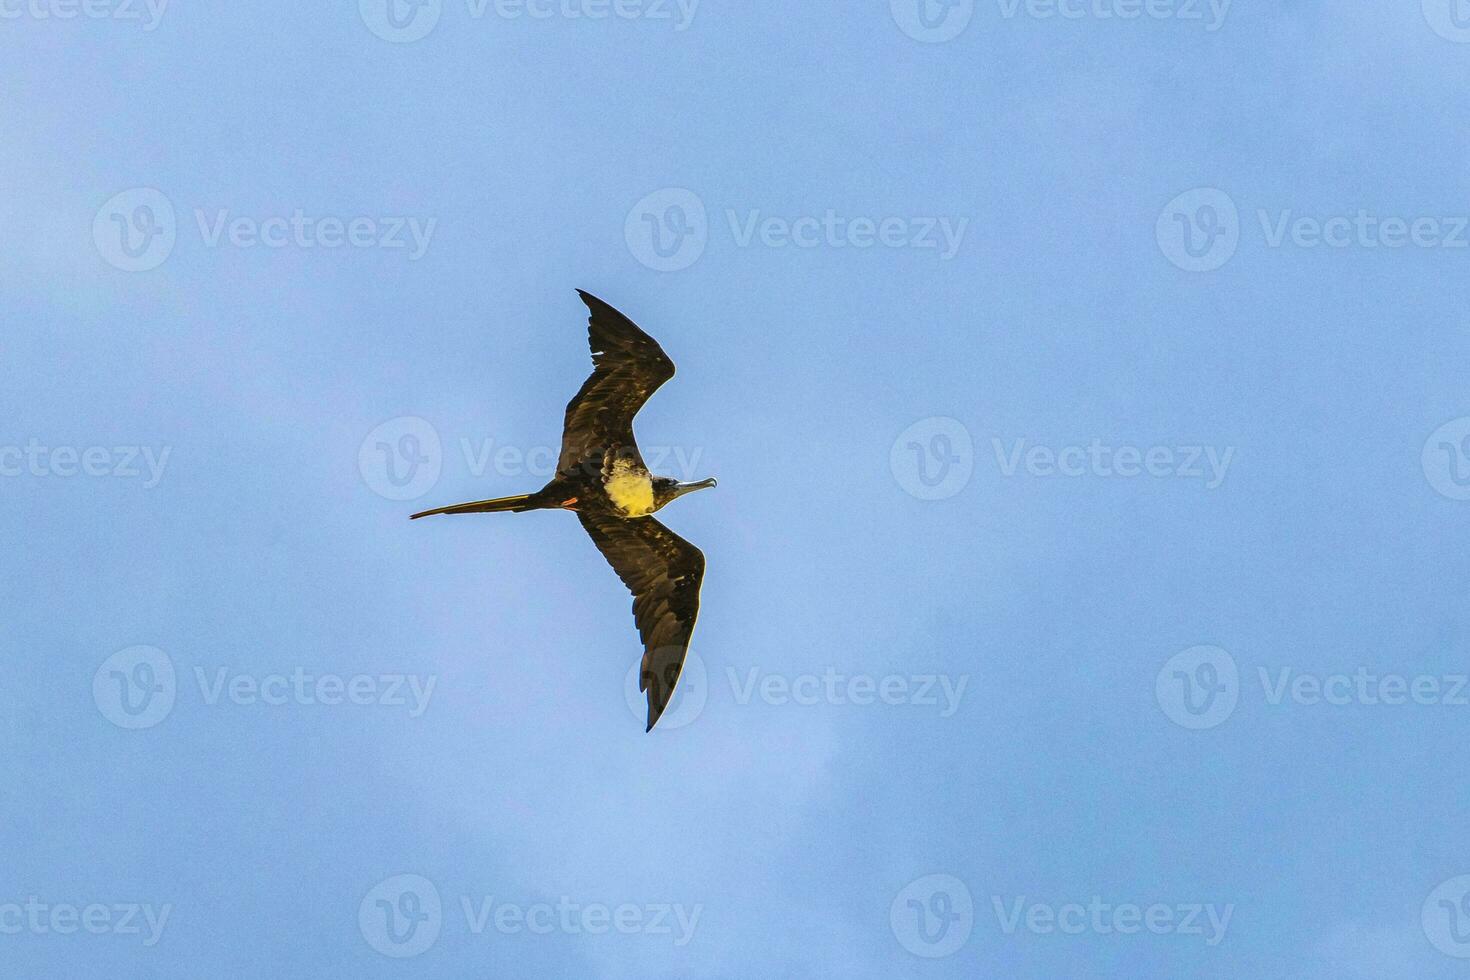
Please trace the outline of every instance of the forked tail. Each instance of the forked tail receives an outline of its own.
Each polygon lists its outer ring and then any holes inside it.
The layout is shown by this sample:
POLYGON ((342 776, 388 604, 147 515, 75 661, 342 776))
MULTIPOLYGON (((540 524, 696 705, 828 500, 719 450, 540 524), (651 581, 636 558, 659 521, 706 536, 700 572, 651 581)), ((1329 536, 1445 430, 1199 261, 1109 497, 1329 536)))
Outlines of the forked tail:
POLYGON ((536 504, 532 502, 532 494, 518 495, 450 506, 411 515, 411 519, 444 514, 458 514, 508 512, 519 512, 536 508, 536 504))

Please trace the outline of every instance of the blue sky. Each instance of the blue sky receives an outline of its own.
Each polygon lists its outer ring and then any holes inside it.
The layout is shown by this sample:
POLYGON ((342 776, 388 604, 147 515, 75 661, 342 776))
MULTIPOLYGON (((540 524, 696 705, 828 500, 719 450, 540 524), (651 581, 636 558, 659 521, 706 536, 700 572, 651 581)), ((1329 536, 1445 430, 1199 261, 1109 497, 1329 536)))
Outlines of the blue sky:
POLYGON ((1 105, 0 525, 11 545, 3 586, 0 973, 29 977, 1229 977, 1436 978, 1462 975, 1470 946, 1468 808, 1457 766, 1470 712, 1464 525, 1470 506, 1470 400, 1464 373, 1470 12, 1437 0, 1376 5, 1151 1, 689 5, 650 0, 206 5, 0 0, 1 105), (409 523, 412 510, 538 488, 568 399, 589 368, 578 286, 620 307, 660 340, 680 369, 638 419, 666 474, 721 481, 661 515, 709 556, 694 657, 666 722, 647 736, 625 689, 639 652, 625 592, 568 514, 492 515, 409 523))

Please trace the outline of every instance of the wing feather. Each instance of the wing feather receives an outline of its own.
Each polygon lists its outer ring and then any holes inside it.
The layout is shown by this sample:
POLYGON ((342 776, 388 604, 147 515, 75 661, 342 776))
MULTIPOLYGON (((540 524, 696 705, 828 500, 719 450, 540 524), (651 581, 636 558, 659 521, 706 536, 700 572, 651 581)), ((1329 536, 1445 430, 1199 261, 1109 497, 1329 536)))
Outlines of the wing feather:
POLYGON ((668 705, 681 671, 699 609, 699 597, 705 566, 704 553, 651 517, 624 519, 610 514, 579 511, 578 516, 590 537, 633 596, 635 622, 644 646, 639 689, 646 692, 648 705, 647 727, 650 731, 668 705))
POLYGON ((568 475, 582 467, 602 468, 606 451, 611 449, 636 456, 637 450, 632 428, 633 418, 654 391, 674 375, 676 367, 656 342, 614 307, 584 291, 577 292, 589 309, 589 340, 594 370, 567 406, 557 474, 568 475))

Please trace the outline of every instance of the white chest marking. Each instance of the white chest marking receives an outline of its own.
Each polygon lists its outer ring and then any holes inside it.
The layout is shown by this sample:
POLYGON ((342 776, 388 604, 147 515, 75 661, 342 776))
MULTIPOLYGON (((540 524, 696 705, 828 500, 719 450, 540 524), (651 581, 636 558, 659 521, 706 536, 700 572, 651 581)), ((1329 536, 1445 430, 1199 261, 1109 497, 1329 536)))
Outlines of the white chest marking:
POLYGON ((652 484, 649 474, 626 460, 619 460, 614 463, 611 475, 605 480, 605 488, 611 501, 628 517, 645 516, 654 512, 654 498, 652 484))

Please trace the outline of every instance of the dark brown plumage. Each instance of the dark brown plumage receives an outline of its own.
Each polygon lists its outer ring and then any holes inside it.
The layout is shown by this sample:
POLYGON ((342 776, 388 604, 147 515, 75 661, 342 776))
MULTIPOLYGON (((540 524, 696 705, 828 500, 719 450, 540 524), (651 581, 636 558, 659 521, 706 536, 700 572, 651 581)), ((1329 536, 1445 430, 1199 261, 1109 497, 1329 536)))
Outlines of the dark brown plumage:
POLYGON ((547 485, 535 493, 456 505, 413 515, 414 519, 431 515, 502 512, 560 508, 575 511, 590 537, 634 597, 634 617, 644 648, 639 684, 648 699, 647 731, 651 729, 668 705, 684 662, 698 610, 705 560, 700 551, 649 515, 683 494, 715 485, 714 479, 685 483, 650 474, 637 448, 631 421, 649 397, 676 372, 674 365, 657 343, 624 315, 592 294, 577 290, 589 310, 589 344, 595 369, 567 406, 557 472, 547 485))

